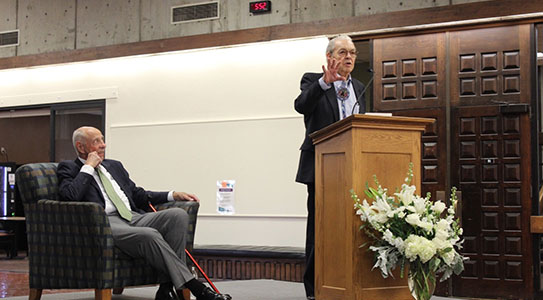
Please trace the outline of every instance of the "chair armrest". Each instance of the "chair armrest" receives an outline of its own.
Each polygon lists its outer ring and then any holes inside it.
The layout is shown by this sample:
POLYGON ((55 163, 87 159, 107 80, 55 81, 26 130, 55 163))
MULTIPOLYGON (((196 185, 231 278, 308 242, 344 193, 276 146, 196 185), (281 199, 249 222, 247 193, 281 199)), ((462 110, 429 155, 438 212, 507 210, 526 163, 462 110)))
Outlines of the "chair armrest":
POLYGON ((90 271, 104 272, 112 269, 113 251, 114 245, 110 225, 103 208, 96 203, 80 202, 71 202, 51 200, 40 200, 35 203, 25 204, 25 209, 30 265, 36 264, 51 268, 61 265, 63 269, 72 268, 80 269, 82 265, 90 271))
POLYGON ((194 238, 198 211, 200 206, 199 202, 191 201, 171 201, 155 206, 158 211, 174 207, 182 208, 186 211, 189 217, 189 223, 187 231, 186 249, 189 251, 192 251, 194 243, 194 238))

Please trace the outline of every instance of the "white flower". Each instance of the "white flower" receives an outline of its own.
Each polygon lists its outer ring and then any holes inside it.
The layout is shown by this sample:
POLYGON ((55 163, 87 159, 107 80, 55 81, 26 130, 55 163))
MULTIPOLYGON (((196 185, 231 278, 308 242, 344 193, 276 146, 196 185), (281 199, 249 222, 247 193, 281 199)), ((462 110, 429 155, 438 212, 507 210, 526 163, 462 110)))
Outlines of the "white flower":
POLYGON ((417 257, 420 258, 421 262, 424 263, 428 262, 436 253, 436 249, 433 243, 426 238, 415 235, 410 235, 405 241, 405 256, 410 260, 408 261, 413 261, 417 259, 417 257))
POLYGON ((436 250, 443 250, 448 248, 452 248, 452 246, 451 242, 446 239, 444 239, 440 237, 434 237, 434 239, 432 239, 432 243, 433 243, 436 250))
POLYGON ((434 227, 433 223, 429 222, 426 220, 421 220, 417 225, 422 228, 428 232, 431 232, 434 227))
POLYGON ((465 258, 456 251, 462 247, 461 237, 463 230, 458 225, 455 215, 456 189, 451 189, 451 201, 452 205, 448 207, 441 201, 431 202, 429 196, 424 198, 415 194, 416 189, 415 185, 409 185, 413 176, 411 165, 410 172, 400 191, 391 196, 387 196, 387 190, 379 185, 377 189, 369 188, 367 193, 373 202, 369 204, 367 200, 362 201, 351 189, 351 196, 355 203, 354 209, 364 223, 363 227, 372 241, 369 249, 375 253, 376 262, 373 268, 378 268, 385 278, 392 274, 392 270, 409 262, 427 264, 434 258, 438 258, 432 261, 432 266, 437 268, 436 273, 442 273, 441 280, 446 279, 453 274, 459 274, 463 269, 463 262, 465 258), (438 265, 433 265, 434 261, 438 265))
POLYGON ((406 219, 405 217, 406 222, 414 226, 418 226, 418 225, 420 222, 420 218, 418 214, 414 213, 407 215, 406 219))
POLYGON ((444 211, 446 207, 444 203, 441 201, 439 200, 435 202, 432 207, 432 210, 438 214, 440 214, 444 211))
POLYGON ((443 260, 447 265, 451 265, 454 261, 455 257, 457 254, 457 253, 453 248, 452 250, 447 252, 442 255, 443 260))
POLYGON ((416 188, 415 186, 410 186, 406 184, 402 184, 402 189, 399 193, 395 193, 396 197, 397 196, 399 201, 405 205, 410 205, 413 201, 413 199, 416 188))
POLYGON ((413 203, 416 213, 421 214, 422 214, 425 212, 426 208, 427 200, 424 198, 417 196, 413 198, 413 203))

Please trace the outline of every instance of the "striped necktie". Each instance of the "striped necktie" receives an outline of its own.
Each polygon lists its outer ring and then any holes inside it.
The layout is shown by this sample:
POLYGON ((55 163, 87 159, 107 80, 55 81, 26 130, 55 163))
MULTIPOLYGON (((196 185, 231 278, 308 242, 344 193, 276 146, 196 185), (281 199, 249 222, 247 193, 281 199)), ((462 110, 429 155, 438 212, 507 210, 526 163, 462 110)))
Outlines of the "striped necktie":
POLYGON ((112 183, 107 176, 103 173, 98 166, 96 169, 105 191, 109 198, 112 202, 116 208, 122 218, 130 222, 132 218, 132 212, 127 207, 118 194, 114 189, 112 183))

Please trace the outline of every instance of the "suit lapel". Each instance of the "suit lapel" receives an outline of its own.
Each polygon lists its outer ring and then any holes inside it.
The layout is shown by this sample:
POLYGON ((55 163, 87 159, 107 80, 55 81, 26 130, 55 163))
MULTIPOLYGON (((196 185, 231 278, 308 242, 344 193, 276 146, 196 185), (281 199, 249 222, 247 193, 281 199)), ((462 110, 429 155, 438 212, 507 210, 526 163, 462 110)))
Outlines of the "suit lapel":
POLYGON ((105 160, 101 163, 103 166, 107 171, 113 178, 121 188, 122 190, 122 188, 120 185, 119 176, 116 171, 117 171, 113 166, 108 160, 105 160))
MULTIPOLYGON (((91 185, 95 190, 95 191, 100 198, 103 204, 104 202, 105 204, 105 199, 99 186, 94 177, 93 175, 93 180, 91 181, 91 185)), ((80 168, 84 165, 83 164, 79 159, 80 158, 76 158, 75 160, 76 166, 77 164, 80 168)))
POLYGON ((336 93, 334 84, 332 82, 332 88, 328 89, 325 93, 326 97, 328 101, 331 106, 333 113, 334 122, 339 121, 339 107, 337 101, 336 93))

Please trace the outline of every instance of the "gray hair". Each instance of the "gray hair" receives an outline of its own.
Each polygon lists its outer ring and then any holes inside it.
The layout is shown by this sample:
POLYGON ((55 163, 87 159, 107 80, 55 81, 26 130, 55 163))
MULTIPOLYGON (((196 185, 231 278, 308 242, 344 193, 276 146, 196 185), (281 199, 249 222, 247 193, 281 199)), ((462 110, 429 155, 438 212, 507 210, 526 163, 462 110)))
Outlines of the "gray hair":
POLYGON ((76 144, 78 142, 82 142, 86 140, 87 136, 86 129, 89 127, 80 127, 74 131, 72 136, 72 140, 73 146, 77 156, 79 156, 79 153, 76 144))
POLYGON ((337 40, 347 40, 351 42, 352 42, 352 38, 347 35, 343 34, 336 36, 330 40, 326 49, 326 53, 332 54, 335 49, 335 44, 337 40))

